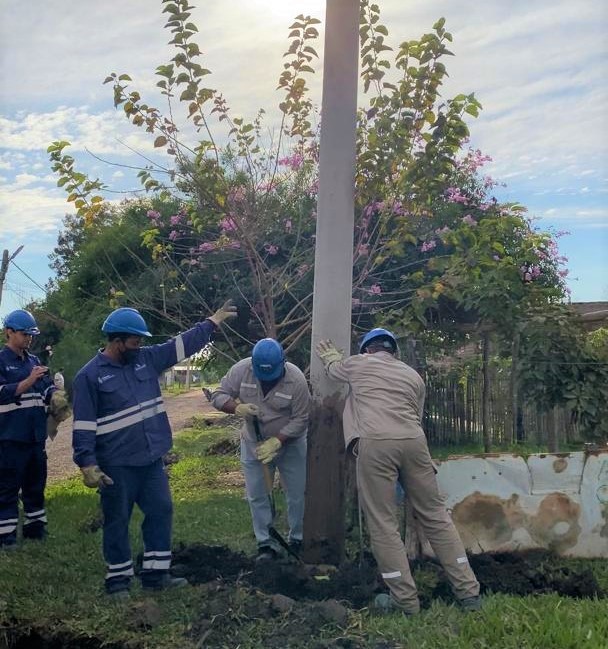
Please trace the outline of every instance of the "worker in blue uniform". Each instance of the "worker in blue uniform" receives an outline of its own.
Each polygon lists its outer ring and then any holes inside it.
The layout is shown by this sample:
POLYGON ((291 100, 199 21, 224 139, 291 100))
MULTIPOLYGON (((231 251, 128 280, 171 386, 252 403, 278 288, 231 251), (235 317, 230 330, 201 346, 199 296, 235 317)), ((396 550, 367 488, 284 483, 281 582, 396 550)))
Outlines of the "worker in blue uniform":
POLYGON ((65 393, 57 390, 46 366, 42 365, 37 357, 29 352, 33 337, 40 333, 34 317, 28 311, 19 309, 11 312, 4 319, 6 344, 0 351, 0 550, 16 549, 19 514, 18 504, 20 492, 24 511, 22 534, 24 539, 41 540, 45 539, 47 522, 44 494, 47 476, 47 458, 45 448, 47 433, 47 410, 53 399, 53 407, 60 401, 66 407, 65 393))
POLYGON ((226 319, 236 315, 236 308, 229 301, 209 318, 163 344, 141 346, 142 338, 151 336, 143 318, 136 309, 120 308, 109 314, 101 329, 107 337, 107 345, 77 373, 73 383, 74 418, 73 429, 74 462, 81 468, 85 485, 99 490, 104 519, 103 532, 103 552, 107 567, 105 582, 106 593, 116 599, 127 598, 134 571, 129 540, 129 522, 134 504, 138 505, 144 515, 142 530, 144 549, 141 577, 142 587, 147 590, 157 590, 185 585, 187 581, 170 576, 171 549, 172 501, 167 476, 163 464, 163 457, 172 446, 172 433, 160 390, 159 377, 165 370, 202 349, 209 341, 214 330, 226 319))

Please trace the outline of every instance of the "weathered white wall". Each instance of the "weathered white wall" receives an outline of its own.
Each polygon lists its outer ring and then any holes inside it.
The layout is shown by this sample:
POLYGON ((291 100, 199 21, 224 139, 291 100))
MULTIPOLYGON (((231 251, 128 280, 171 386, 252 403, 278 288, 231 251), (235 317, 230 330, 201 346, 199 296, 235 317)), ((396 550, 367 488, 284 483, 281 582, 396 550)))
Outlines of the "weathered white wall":
POLYGON ((530 455, 527 459, 509 454, 455 457, 436 462, 439 486, 446 499, 446 504, 468 550, 474 553, 489 551, 510 551, 534 548, 547 548, 565 556, 588 557, 608 557, 608 451, 530 455))

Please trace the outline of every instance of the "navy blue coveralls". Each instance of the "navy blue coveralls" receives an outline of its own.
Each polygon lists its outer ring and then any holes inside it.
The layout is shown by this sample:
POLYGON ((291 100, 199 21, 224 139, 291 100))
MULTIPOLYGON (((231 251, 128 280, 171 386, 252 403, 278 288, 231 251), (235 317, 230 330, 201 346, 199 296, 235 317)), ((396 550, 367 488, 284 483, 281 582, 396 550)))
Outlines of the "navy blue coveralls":
POLYGON ((42 539, 46 532, 46 516, 44 494, 47 476, 47 461, 45 448, 46 436, 46 408, 55 389, 50 375, 42 376, 28 391, 16 396, 17 384, 29 377, 34 366, 41 365, 39 358, 25 351, 21 357, 6 345, 0 351, 0 546, 16 544, 19 514, 18 503, 20 490, 24 509, 23 538, 42 539))
POLYGON ((171 554, 172 499, 162 458, 172 447, 172 433, 160 390, 159 377, 164 371, 203 348, 209 341, 216 325, 206 320, 163 344, 142 347, 134 361, 124 365, 113 361, 101 351, 79 371, 73 382, 73 438, 74 460, 79 467, 98 465, 115 483, 100 489, 101 501, 104 518, 103 535, 103 552, 107 565, 105 586, 108 593, 128 588, 134 572, 129 539, 129 523, 134 503, 138 505, 144 515, 142 526, 144 552, 141 576, 143 585, 154 587, 170 569, 171 554))

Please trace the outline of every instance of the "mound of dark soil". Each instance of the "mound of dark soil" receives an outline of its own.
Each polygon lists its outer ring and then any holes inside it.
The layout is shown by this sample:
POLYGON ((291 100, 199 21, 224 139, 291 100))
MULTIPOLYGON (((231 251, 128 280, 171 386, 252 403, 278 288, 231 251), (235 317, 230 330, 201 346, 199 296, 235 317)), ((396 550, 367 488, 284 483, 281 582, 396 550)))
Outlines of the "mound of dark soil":
MULTIPOLYGON (((366 555, 362 562, 346 562, 333 572, 285 559, 257 564, 253 559, 222 546, 210 546, 196 544, 179 549, 175 552, 174 573, 185 577, 193 584, 202 584, 218 579, 224 582, 236 582, 256 588, 266 593, 279 594, 298 600, 320 601, 332 598, 343 601, 356 608, 366 606, 377 591, 383 588, 373 558, 366 555)), ((470 562, 484 592, 505 593, 519 595, 554 593, 577 598, 606 596, 589 567, 582 567, 575 561, 564 559, 544 550, 532 550, 520 553, 489 553, 470 556, 470 562)), ((442 569, 435 562, 426 562, 413 565, 422 605, 427 607, 432 600, 439 597, 449 601, 453 599, 448 581, 442 569)))

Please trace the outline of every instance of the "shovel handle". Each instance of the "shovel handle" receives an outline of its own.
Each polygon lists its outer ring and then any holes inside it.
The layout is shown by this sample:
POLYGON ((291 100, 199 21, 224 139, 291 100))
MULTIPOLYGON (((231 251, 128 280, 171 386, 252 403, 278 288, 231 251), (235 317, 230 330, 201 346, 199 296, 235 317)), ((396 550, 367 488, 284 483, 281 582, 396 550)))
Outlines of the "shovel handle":
MULTIPOLYGON (((273 480, 268 466, 262 463, 263 476, 270 505, 272 518, 274 520, 276 513, 276 509, 273 492, 273 480)), ((258 443, 264 441, 264 439, 261 432, 259 419, 257 416, 253 416, 252 418, 255 435, 258 443)))

